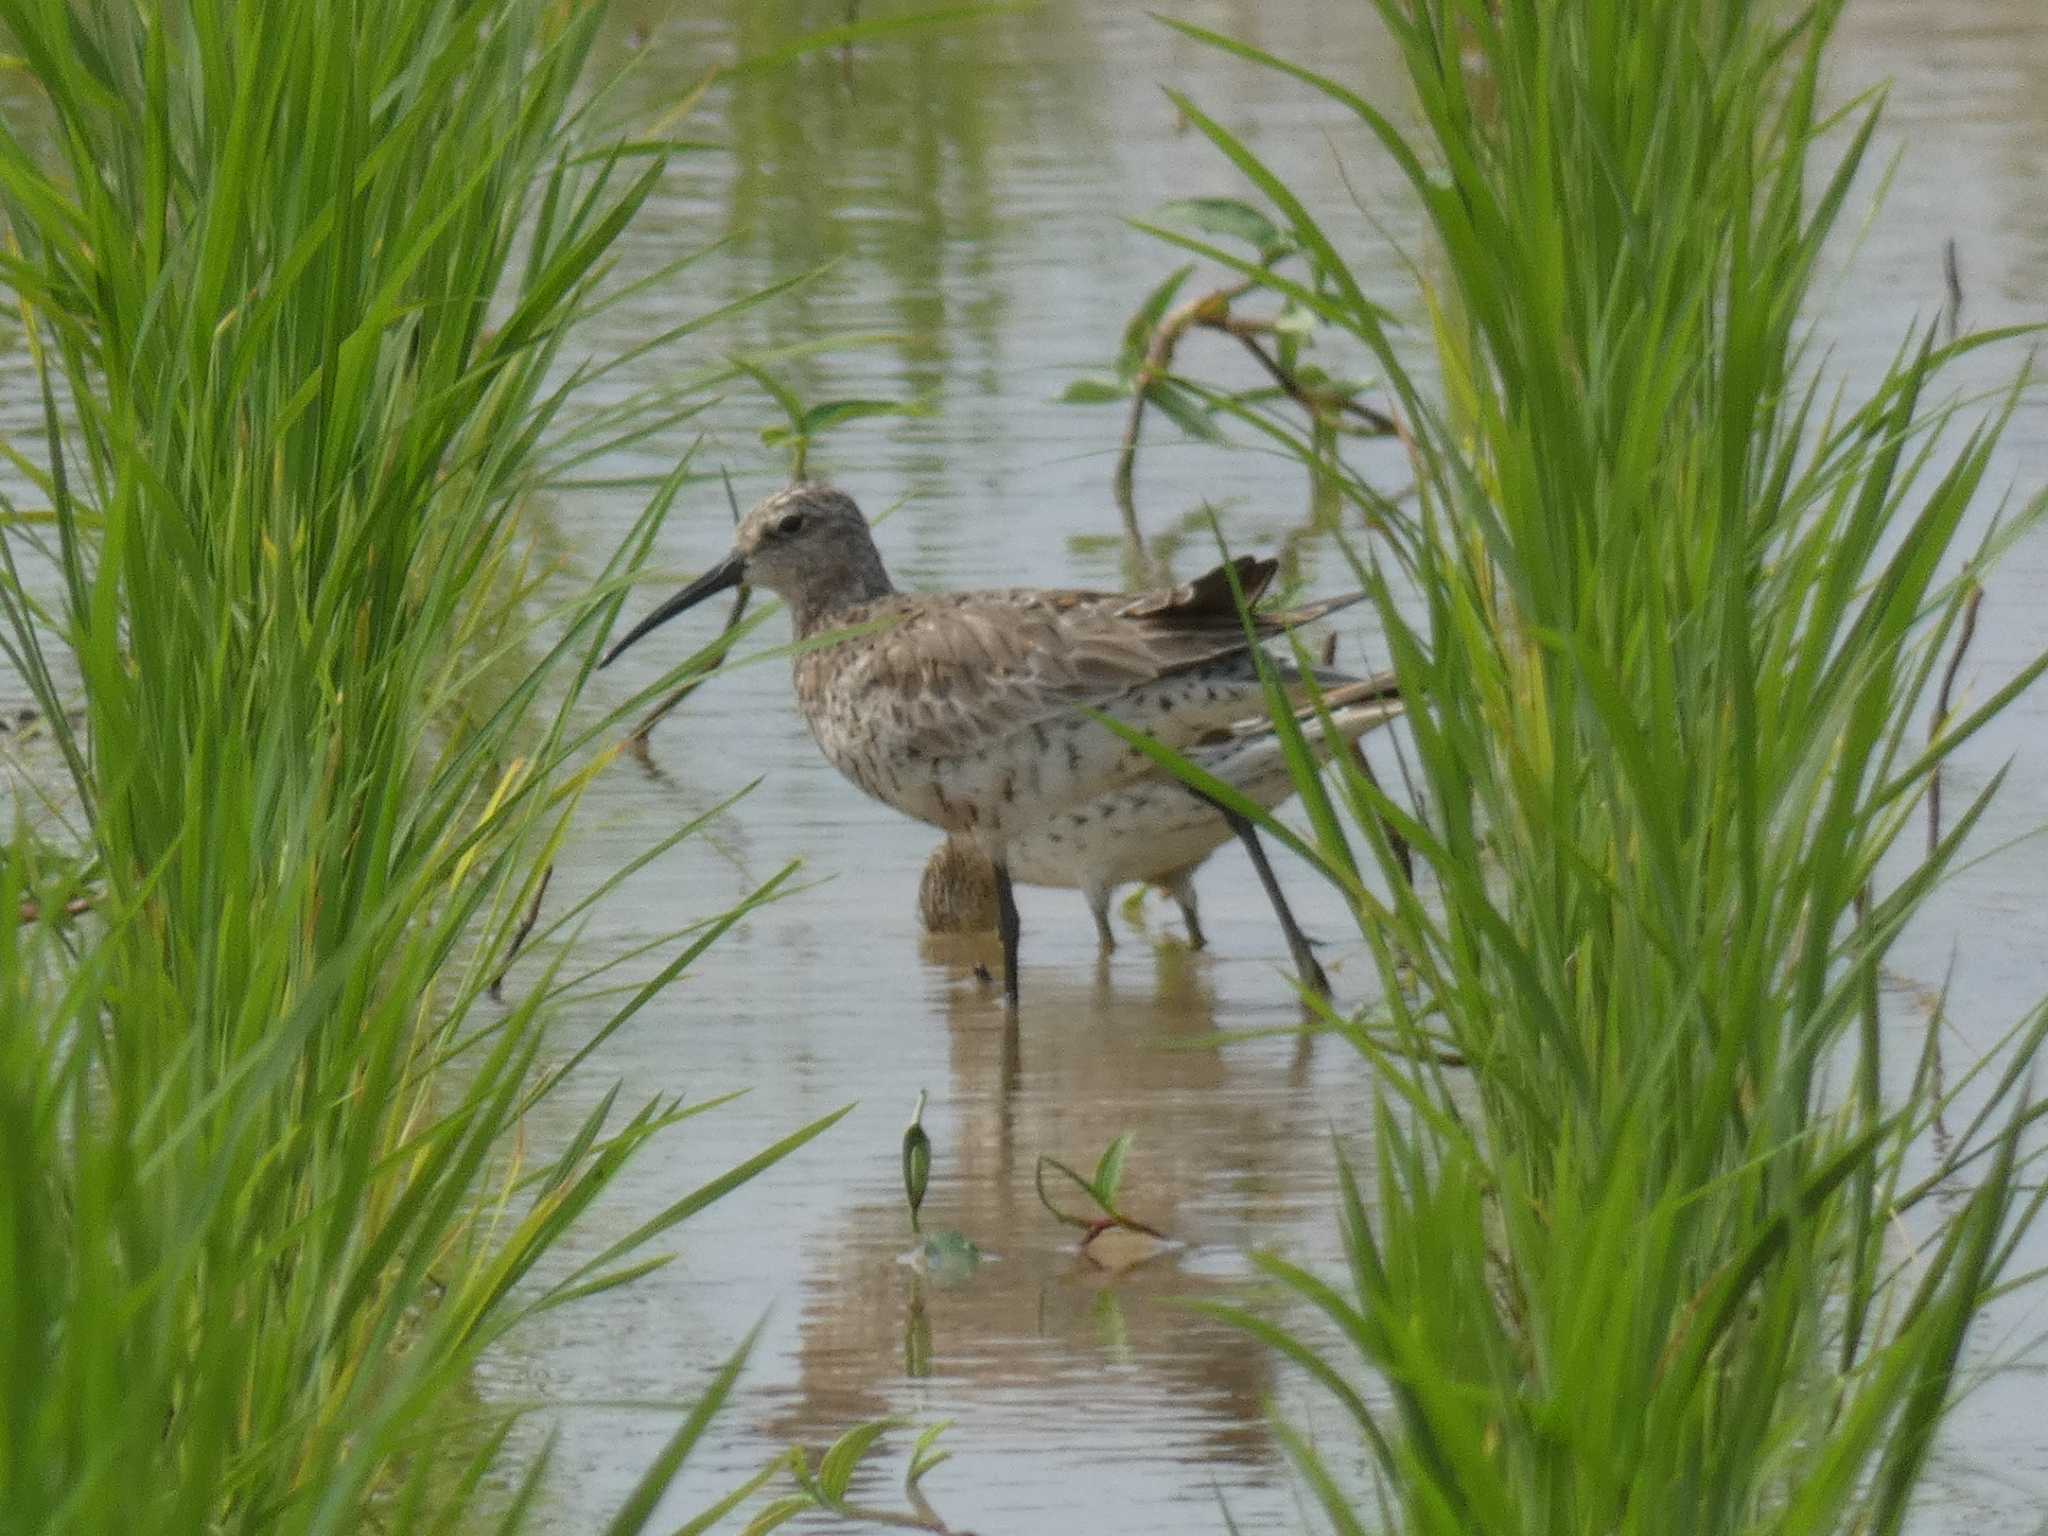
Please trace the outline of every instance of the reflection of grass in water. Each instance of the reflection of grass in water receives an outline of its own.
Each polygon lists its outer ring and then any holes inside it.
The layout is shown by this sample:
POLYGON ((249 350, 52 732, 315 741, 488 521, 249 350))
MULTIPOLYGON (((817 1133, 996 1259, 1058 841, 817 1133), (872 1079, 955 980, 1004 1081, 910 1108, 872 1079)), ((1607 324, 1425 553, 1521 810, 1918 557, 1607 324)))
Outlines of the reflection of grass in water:
MULTIPOLYGON (((904 331, 903 356, 918 389, 933 387, 946 331, 976 327, 974 312, 948 313, 957 296, 947 262, 949 248, 975 251, 994 226, 991 115, 1025 105, 991 86, 1000 70, 1001 19, 876 44, 876 58, 856 60, 850 84, 838 59, 822 55, 736 84, 725 107, 736 169, 729 189, 729 223, 770 254, 771 271, 802 270, 834 257, 857 255, 874 264, 890 286, 872 299, 904 331)), ((767 53, 786 43, 801 25, 780 8, 741 4, 729 10, 733 37, 741 57, 767 53)), ((890 8, 870 6, 867 19, 878 19, 890 8)), ((982 291, 969 265, 969 291, 982 291)))
MULTIPOLYGON (((1382 1070, 1373 1183, 1344 1182, 1345 1284, 1266 1264, 1335 1323, 1377 1381, 1370 1395, 1261 1317, 1220 1308, 1303 1363, 1348 1409, 1402 1530, 1666 1530, 1678 1508, 1696 1530, 1897 1530, 1959 1381, 1959 1356, 2043 1198, 2018 1196, 2029 1075, 2048 1017, 2039 1007, 1967 1078, 1975 1119, 1951 1142, 1933 1021, 1901 1062, 1877 990, 1887 951, 1942 879, 1985 802, 1980 796, 1921 854, 1916 810, 1941 762, 2042 670, 2042 660, 1927 745, 1924 718, 1973 585, 2039 504, 1976 552, 1959 535, 2005 415, 1970 422, 1928 396, 1964 351, 1913 336, 1888 372, 1838 404, 1798 342, 1812 269, 1867 140, 1868 115, 1829 125, 1814 106, 1833 7, 1798 13, 1690 0, 1493 7, 1383 0, 1424 125, 1412 140, 1337 83, 1294 73, 1360 121, 1404 170, 1441 247, 1433 307, 1444 397, 1426 399, 1355 274, 1302 205, 1233 135, 1189 104, 1189 120, 1236 163, 1313 261, 1314 280, 1297 284, 1179 231, 1160 232, 1342 326, 1373 351, 1400 402, 1421 497, 1404 515, 1353 473, 1337 483, 1388 528, 1364 565, 1409 698, 1420 808, 1393 803, 1347 764, 1339 797, 1300 776, 1314 834, 1296 846, 1352 897, 1384 978, 1384 1018, 1334 1021, 1382 1070), (1400 880, 1382 814, 1414 845, 1420 891, 1400 880), (1473 1070, 1461 1075, 1401 1045, 1447 1042, 1473 1070)), ((1282 1435, 1337 1527, 1360 1528, 1331 1451, 1282 1435)))
MULTIPOLYGON (((842 55, 835 49, 715 84, 707 116, 732 157, 707 178, 678 177, 683 197, 715 199, 746 260, 726 266, 745 281, 793 276, 843 258, 845 275, 791 296, 762 342, 842 328, 850 292, 856 292, 863 325, 890 328, 906 394, 935 397, 973 368, 997 376, 1007 288, 990 266, 997 251, 1002 150, 1063 140, 1086 120, 1086 87, 1059 74, 1036 73, 1030 90, 1018 88, 1019 61, 1051 30, 1064 33, 1081 22, 1066 6, 1051 5, 908 31, 881 32, 842 55)), ((761 5, 742 1, 714 8, 715 24, 678 10, 651 33, 652 59, 631 86, 652 102, 665 81, 696 78, 714 60, 769 57, 807 30, 843 21, 840 7, 761 5)), ((831 360, 802 360, 790 380, 806 399, 839 392, 831 360)), ((911 0, 862 4, 859 24, 883 26, 909 15, 951 8, 911 0)))
MULTIPOLYGON (((527 1166, 523 1117, 575 1064, 541 1073, 544 1000, 575 981, 558 958, 504 1011, 482 1001, 511 933, 620 719, 580 704, 590 653, 680 481, 673 478, 589 586, 546 610, 521 511, 551 475, 552 445, 593 448, 560 355, 612 240, 656 182, 658 162, 591 149, 565 122, 594 20, 556 5, 413 0, 247 7, 197 0, 148 19, 122 8, 9 11, 10 32, 62 135, 1 143, 13 286, 37 347, 48 440, 15 462, 46 504, 6 527, 9 656, 33 688, 82 806, 75 844, 56 859, 19 837, 0 868, 0 907, 35 901, 35 921, 0 924, 0 982, 14 1001, 0 1045, 9 1169, 0 1204, 0 1473, 10 1530, 351 1532, 454 1520, 502 1450, 509 1416, 468 1437, 470 1365, 521 1319, 644 1272, 646 1243, 823 1129, 822 1121, 681 1200, 595 1259, 537 1271, 631 1155, 696 1109, 604 1098, 551 1163, 527 1166), (82 727, 49 655, 60 642, 76 664, 82 727), (91 915, 62 923, 88 876, 91 915)), ((598 1030, 602 1042, 738 915, 709 924, 598 1030)), ((699 1414, 639 1495, 647 1508, 703 1424, 699 1414)))

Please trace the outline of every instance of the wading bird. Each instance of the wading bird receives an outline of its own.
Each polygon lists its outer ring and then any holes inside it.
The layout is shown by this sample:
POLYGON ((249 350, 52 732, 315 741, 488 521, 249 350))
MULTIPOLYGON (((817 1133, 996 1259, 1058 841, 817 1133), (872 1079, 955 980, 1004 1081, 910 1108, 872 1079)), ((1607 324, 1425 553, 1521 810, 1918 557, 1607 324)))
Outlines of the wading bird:
MULTIPOLYGON (((1157 772, 1154 759, 1096 718, 1103 715, 1179 751, 1199 745, 1265 708, 1252 646, 1359 600, 1357 592, 1290 611, 1239 612, 1262 595, 1277 570, 1276 561, 1239 557, 1178 588, 1134 594, 1029 588, 943 593, 899 593, 891 583, 866 521, 851 498, 827 485, 797 484, 767 498, 740 520, 730 554, 644 618, 603 658, 606 665, 648 633, 716 593, 743 583, 768 589, 789 605, 798 641, 823 641, 797 653, 792 667, 798 708, 826 758, 866 793, 911 816, 975 840, 994 866, 1007 1005, 1017 1006, 1019 927, 1007 863, 1011 844, 1057 815, 1157 772)), ((1321 970, 1286 905, 1251 824, 1227 809, 1222 813, 1253 859, 1305 981, 1326 991, 1321 970)))

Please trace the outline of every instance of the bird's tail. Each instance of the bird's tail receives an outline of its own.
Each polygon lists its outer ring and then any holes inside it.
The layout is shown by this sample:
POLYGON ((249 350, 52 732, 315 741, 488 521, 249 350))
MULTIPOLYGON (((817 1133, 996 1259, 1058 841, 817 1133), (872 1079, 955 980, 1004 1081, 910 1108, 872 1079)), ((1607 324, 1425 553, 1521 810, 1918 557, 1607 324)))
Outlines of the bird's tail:
POLYGON ((1305 723, 1318 718, 1321 712, 1326 712, 1334 718, 1341 712, 1349 714, 1363 711, 1371 714, 1370 725, 1392 718, 1404 710, 1405 705, 1395 673, 1389 670, 1367 678, 1330 686, 1317 679, 1321 688, 1320 711, 1316 700, 1312 699, 1297 707, 1296 716, 1305 723))
MULTIPOLYGON (((1406 707, 1392 670, 1361 679, 1321 666, 1305 674, 1290 666, 1281 668, 1281 684, 1294 708, 1295 717, 1312 745, 1324 751, 1322 720, 1326 714, 1340 741, 1354 740, 1369 730, 1401 714, 1406 707)), ((1258 715, 1229 727, 1229 735, 1242 740, 1274 733, 1273 720, 1258 715)))
MULTIPOLYGON (((1316 698, 1301 698, 1308 680, 1297 678, 1289 691, 1296 700, 1295 718, 1317 763, 1327 762, 1338 750, 1402 713, 1405 706, 1391 672, 1364 679, 1351 679, 1318 689, 1316 698)), ((1187 751, 1188 758, 1264 807, 1274 808, 1294 793, 1296 787, 1284 744, 1272 719, 1261 716, 1242 722, 1187 751)))

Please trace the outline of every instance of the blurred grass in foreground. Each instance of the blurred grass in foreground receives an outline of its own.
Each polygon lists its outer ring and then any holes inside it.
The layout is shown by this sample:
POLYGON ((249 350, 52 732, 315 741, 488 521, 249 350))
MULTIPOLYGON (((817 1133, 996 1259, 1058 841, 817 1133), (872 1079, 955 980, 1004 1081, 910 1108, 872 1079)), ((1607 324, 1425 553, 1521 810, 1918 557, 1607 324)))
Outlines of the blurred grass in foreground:
MULTIPOLYGON (((573 328, 597 311, 610 247, 652 189, 673 146, 598 137, 602 96, 581 79, 599 10, 530 0, 183 0, 155 7, 7 0, 0 13, 38 109, 0 125, 1 278, 17 304, 45 401, 45 441, 4 448, 41 503, 5 508, 4 643, 70 770, 61 828, 22 826, 0 866, 0 940, 0 1138, 0 1529, 10 1532, 353 1532, 459 1529, 511 1427, 501 1414, 458 1435, 471 1363, 522 1318, 645 1272, 649 1242, 830 1124, 830 1116, 736 1167, 587 1262, 538 1267, 633 1153, 701 1106, 604 1098, 553 1162, 528 1164, 519 1139, 525 1112, 782 878, 671 941, 662 969, 565 1062, 544 1055, 544 1013, 585 986, 565 949, 503 1009, 484 1000, 515 926, 622 722, 582 696, 599 638, 683 478, 680 469, 590 583, 561 601, 521 529, 521 509, 556 476, 687 418, 704 397, 677 389, 580 406, 609 365, 564 352, 573 328)), ((637 1530, 732 1377, 725 1373, 618 1520, 637 1530)), ((508 1529, 534 1499, 539 1462, 491 1496, 508 1529)), ((603 889, 555 920, 574 926, 603 889)))

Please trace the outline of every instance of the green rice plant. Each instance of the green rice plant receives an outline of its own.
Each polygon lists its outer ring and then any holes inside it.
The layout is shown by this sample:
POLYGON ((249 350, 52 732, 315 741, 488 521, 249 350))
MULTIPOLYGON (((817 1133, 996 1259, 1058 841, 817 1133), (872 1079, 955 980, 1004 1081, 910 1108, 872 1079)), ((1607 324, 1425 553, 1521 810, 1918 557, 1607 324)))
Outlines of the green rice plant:
POLYGON ((792 1446, 770 1469, 786 1469, 797 1491, 775 1497, 756 1512, 740 1536, 763 1536, 806 1513, 822 1512, 847 1525, 865 1525, 930 1532, 938 1536, 965 1536, 944 1520, 922 1487, 924 1477, 951 1458, 952 1452, 938 1449, 938 1442, 951 1421, 935 1423, 922 1430, 913 1445, 903 1483, 908 1509, 899 1511, 860 1503, 850 1497, 853 1479, 869 1461, 882 1437, 902 1424, 899 1420, 872 1420, 847 1431, 813 1463, 804 1448, 792 1446))
POLYGON ((760 437, 765 446, 783 448, 789 456, 789 477, 794 482, 809 479, 808 462, 810 449, 819 437, 849 423, 881 417, 916 417, 930 414, 927 402, 852 398, 826 400, 807 406, 793 389, 753 360, 734 356, 732 365, 752 379, 783 413, 785 422, 761 428, 760 437))
MULTIPOLYGON (((189 0, 134 6, 3 0, 0 16, 36 101, 0 125, 1 264, 43 392, 43 443, 3 445, 32 502, 5 508, 0 641, 52 730, 69 785, 19 786, 0 892, 25 920, 0 926, 0 1531, 272 1532, 456 1529, 499 1459, 510 1424, 464 1403, 471 1364, 522 1319, 646 1273, 651 1242, 827 1128, 831 1115, 740 1163, 580 1265, 549 1255, 633 1154, 710 1105, 604 1098, 551 1160, 523 1155, 524 1115, 790 873, 666 941, 658 970, 560 1061, 545 1021, 566 998, 603 996, 563 947, 502 1010, 486 1000, 519 922, 625 718, 584 698, 601 638, 686 475, 679 466, 614 553, 567 594, 523 517, 581 464, 688 418, 702 395, 580 401, 620 360, 579 361, 574 328, 630 288, 603 288, 611 246, 654 186, 671 146, 595 133, 607 99, 582 81, 598 10, 537 0, 189 0)), ((734 1357, 613 1527, 639 1530, 739 1366, 734 1357)), ((540 1462, 493 1502, 510 1530, 533 1501, 540 1462)), ((571 932, 629 868, 555 920, 571 932)), ((656 842, 632 869, 691 835, 696 822, 656 842)))
POLYGON ((1084 1177, 1068 1164, 1049 1154, 1040 1154, 1034 1169, 1034 1186, 1041 1206, 1061 1224, 1082 1230, 1085 1240, 1113 1226, 1155 1237, 1163 1236, 1157 1230, 1127 1215, 1117 1205, 1124 1167, 1135 1132, 1124 1132, 1112 1141, 1100 1157, 1091 1176, 1084 1177), (1082 1193, 1099 1214, 1083 1216, 1065 1208, 1047 1192, 1046 1177, 1049 1171, 1060 1176, 1082 1193))
POLYGON ((1910 835, 1941 765, 2048 666, 2036 657, 1978 706, 1927 731, 1924 712, 1966 603, 2015 533, 2038 525, 2038 499, 1982 537, 1981 484, 2025 377, 1990 401, 1955 394, 1953 365, 2000 336, 1909 333, 1881 375, 1834 381, 1806 344, 1818 262, 1868 148, 1878 103, 1824 106, 1825 49, 1840 6, 1704 0, 1376 0, 1414 96, 1398 109, 1214 33, 1181 29, 1320 92, 1397 166, 1433 237, 1424 282, 1435 380, 1313 211, 1224 125, 1182 100, 1188 119, 1244 175, 1316 274, 1304 283, 1169 226, 1155 233, 1311 311, 1371 355, 1397 400, 1419 493, 1412 510, 1391 506, 1352 465, 1340 484, 1384 531, 1360 562, 1407 698, 1414 797, 1391 797, 1349 762, 1326 789, 1298 755, 1310 832, 1292 845, 1352 899, 1384 989, 1373 1016, 1326 1019, 1380 1066, 1369 1171, 1343 1168, 1341 1281, 1265 1259, 1369 1371, 1364 1386, 1312 1337, 1224 1307, 1327 1385, 1355 1426, 1377 1493, 1341 1477, 1350 1452, 1280 1429, 1333 1527, 1441 1532, 1898 1531, 1983 1317, 2042 1198, 2019 1183, 2047 1008, 2031 1008, 1989 1058, 1940 1074, 1934 1018, 1896 1018, 1879 997, 1886 955, 1955 865, 1998 779, 1930 842, 1910 835), (1415 850, 1417 883, 1400 880, 1382 817, 1415 850))
POLYGON ((920 1213, 928 1188, 931 1157, 931 1141, 921 1122, 927 1098, 926 1091, 920 1089, 913 1115, 903 1134, 901 1150, 902 1174, 911 1231, 914 1237, 921 1237, 920 1213))

